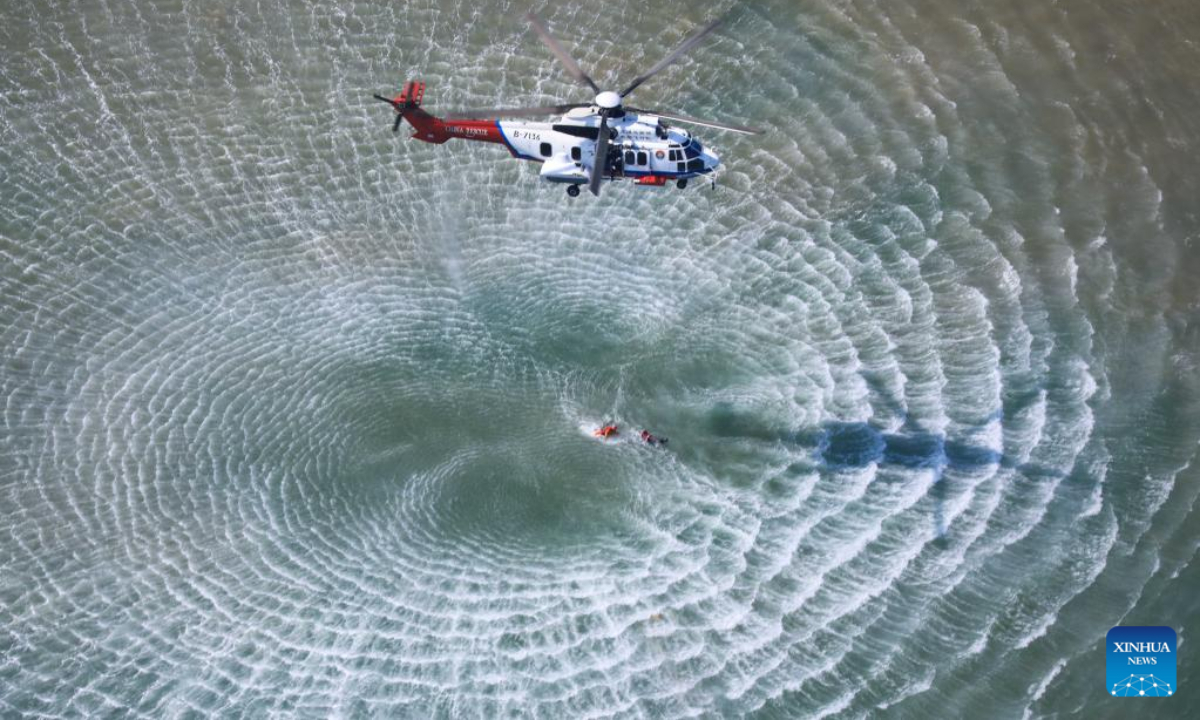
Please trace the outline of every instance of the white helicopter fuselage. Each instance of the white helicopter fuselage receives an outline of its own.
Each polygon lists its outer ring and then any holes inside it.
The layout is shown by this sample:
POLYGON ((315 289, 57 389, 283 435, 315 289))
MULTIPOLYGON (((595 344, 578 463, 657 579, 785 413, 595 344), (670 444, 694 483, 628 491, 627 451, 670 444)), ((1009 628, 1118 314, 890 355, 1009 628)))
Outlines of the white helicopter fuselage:
POLYGON ((415 128, 414 139, 439 145, 453 138, 505 144, 514 157, 542 163, 540 177, 546 181, 567 184, 567 195, 577 197, 583 184, 598 197, 603 179, 633 178, 638 185, 661 186, 673 178, 680 189, 685 189, 690 178, 712 173, 721 161, 688 132, 665 125, 663 119, 748 134, 760 134, 759 130, 659 110, 641 111, 623 105, 625 97, 699 44, 722 24, 722 17, 705 24, 620 92, 602 89, 563 48, 542 19, 531 11, 526 17, 535 33, 557 58, 570 76, 596 93, 592 103, 461 111, 456 118, 437 118, 421 108, 426 84, 410 80, 395 98, 374 97, 393 106, 397 114, 391 129, 396 133, 405 119, 415 128), (499 118, 548 116, 565 112, 557 122, 526 122, 499 118))
MULTIPOLYGON (((606 178, 632 178, 643 184, 661 185, 669 180, 688 179, 713 172, 720 163, 719 157, 684 129, 664 126, 658 117, 626 111, 622 116, 609 118, 611 166, 606 178)), ((558 183, 586 183, 595 159, 596 139, 601 118, 595 108, 579 108, 569 112, 556 122, 544 123, 503 120, 496 121, 504 142, 515 157, 542 163, 541 179, 558 183)))
MULTIPOLYGON (((437 118, 421 108, 425 84, 411 80, 394 99, 375 97, 392 105, 398 113, 392 129, 397 130, 404 120, 414 128, 413 139, 437 145, 456 139, 505 145, 514 157, 541 163, 540 177, 548 182, 567 184, 567 194, 575 198, 584 184, 597 195, 601 180, 631 179, 640 185, 662 186, 673 179, 679 188, 685 188, 691 178, 713 173, 720 164, 720 158, 686 130, 663 123, 664 118, 746 133, 759 131, 676 115, 660 114, 620 107, 620 96, 611 92, 598 93, 594 104, 574 106, 554 122, 533 122, 475 115, 461 118, 437 118), (597 145, 607 144, 606 158, 596 158, 597 145), (607 127, 608 143, 600 140, 600 128, 607 127)), ((537 114, 562 110, 558 107, 533 109, 537 114)), ((529 109, 517 109, 516 113, 529 114, 529 109)))

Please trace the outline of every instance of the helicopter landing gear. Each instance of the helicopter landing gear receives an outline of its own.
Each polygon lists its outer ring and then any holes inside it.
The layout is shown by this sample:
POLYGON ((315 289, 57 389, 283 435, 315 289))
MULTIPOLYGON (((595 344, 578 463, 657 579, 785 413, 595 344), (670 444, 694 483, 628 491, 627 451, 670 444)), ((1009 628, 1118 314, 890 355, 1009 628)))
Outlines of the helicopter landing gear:
POLYGON ((567 186, 566 191, 569 197, 573 198, 579 196, 580 192, 579 186, 576 184, 571 184, 567 186))
POLYGON ((688 182, 686 178, 682 178, 677 180, 676 184, 677 188, 681 190, 687 187, 688 182))

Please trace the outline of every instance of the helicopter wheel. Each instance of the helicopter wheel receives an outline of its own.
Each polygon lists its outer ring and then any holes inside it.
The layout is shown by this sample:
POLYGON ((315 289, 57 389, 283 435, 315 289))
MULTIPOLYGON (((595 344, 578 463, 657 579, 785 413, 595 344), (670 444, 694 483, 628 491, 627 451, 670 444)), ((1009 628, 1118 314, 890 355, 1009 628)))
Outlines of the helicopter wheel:
POLYGON ((567 187, 566 191, 569 197, 573 198, 579 196, 580 192, 579 186, 576 184, 572 184, 567 187))
POLYGON ((688 182, 686 178, 678 179, 676 184, 679 189, 686 189, 688 182))

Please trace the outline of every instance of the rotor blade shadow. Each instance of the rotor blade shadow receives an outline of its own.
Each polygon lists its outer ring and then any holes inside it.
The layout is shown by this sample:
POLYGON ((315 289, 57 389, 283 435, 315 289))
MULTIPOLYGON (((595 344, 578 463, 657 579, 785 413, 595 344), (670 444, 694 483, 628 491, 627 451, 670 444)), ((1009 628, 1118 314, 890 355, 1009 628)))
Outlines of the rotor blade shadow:
POLYGON ((940 537, 946 534, 944 504, 948 490, 945 471, 976 472, 985 468, 1012 469, 1032 479, 1063 479, 1068 474, 1057 469, 1008 457, 998 450, 919 429, 909 422, 898 431, 886 431, 868 422, 827 422, 818 426, 794 430, 771 427, 746 414, 739 414, 727 406, 719 405, 709 414, 708 430, 713 436, 732 439, 749 439, 772 443, 796 445, 808 450, 813 461, 820 470, 836 472, 862 469, 872 466, 934 471, 935 477, 930 493, 934 502, 935 533, 940 537))

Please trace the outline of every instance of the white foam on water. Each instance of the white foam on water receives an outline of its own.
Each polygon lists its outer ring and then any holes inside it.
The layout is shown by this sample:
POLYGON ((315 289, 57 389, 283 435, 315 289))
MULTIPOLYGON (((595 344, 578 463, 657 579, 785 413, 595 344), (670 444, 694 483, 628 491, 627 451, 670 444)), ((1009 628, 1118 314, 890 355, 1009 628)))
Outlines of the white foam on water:
POLYGON ((1029 687, 1031 705, 1025 709, 1023 717, 1028 718, 1032 717, 1032 703, 1040 699, 1044 694, 1049 686, 1065 667, 1068 661, 1064 658, 1056 662, 1046 674, 1041 681, 1029 687))

